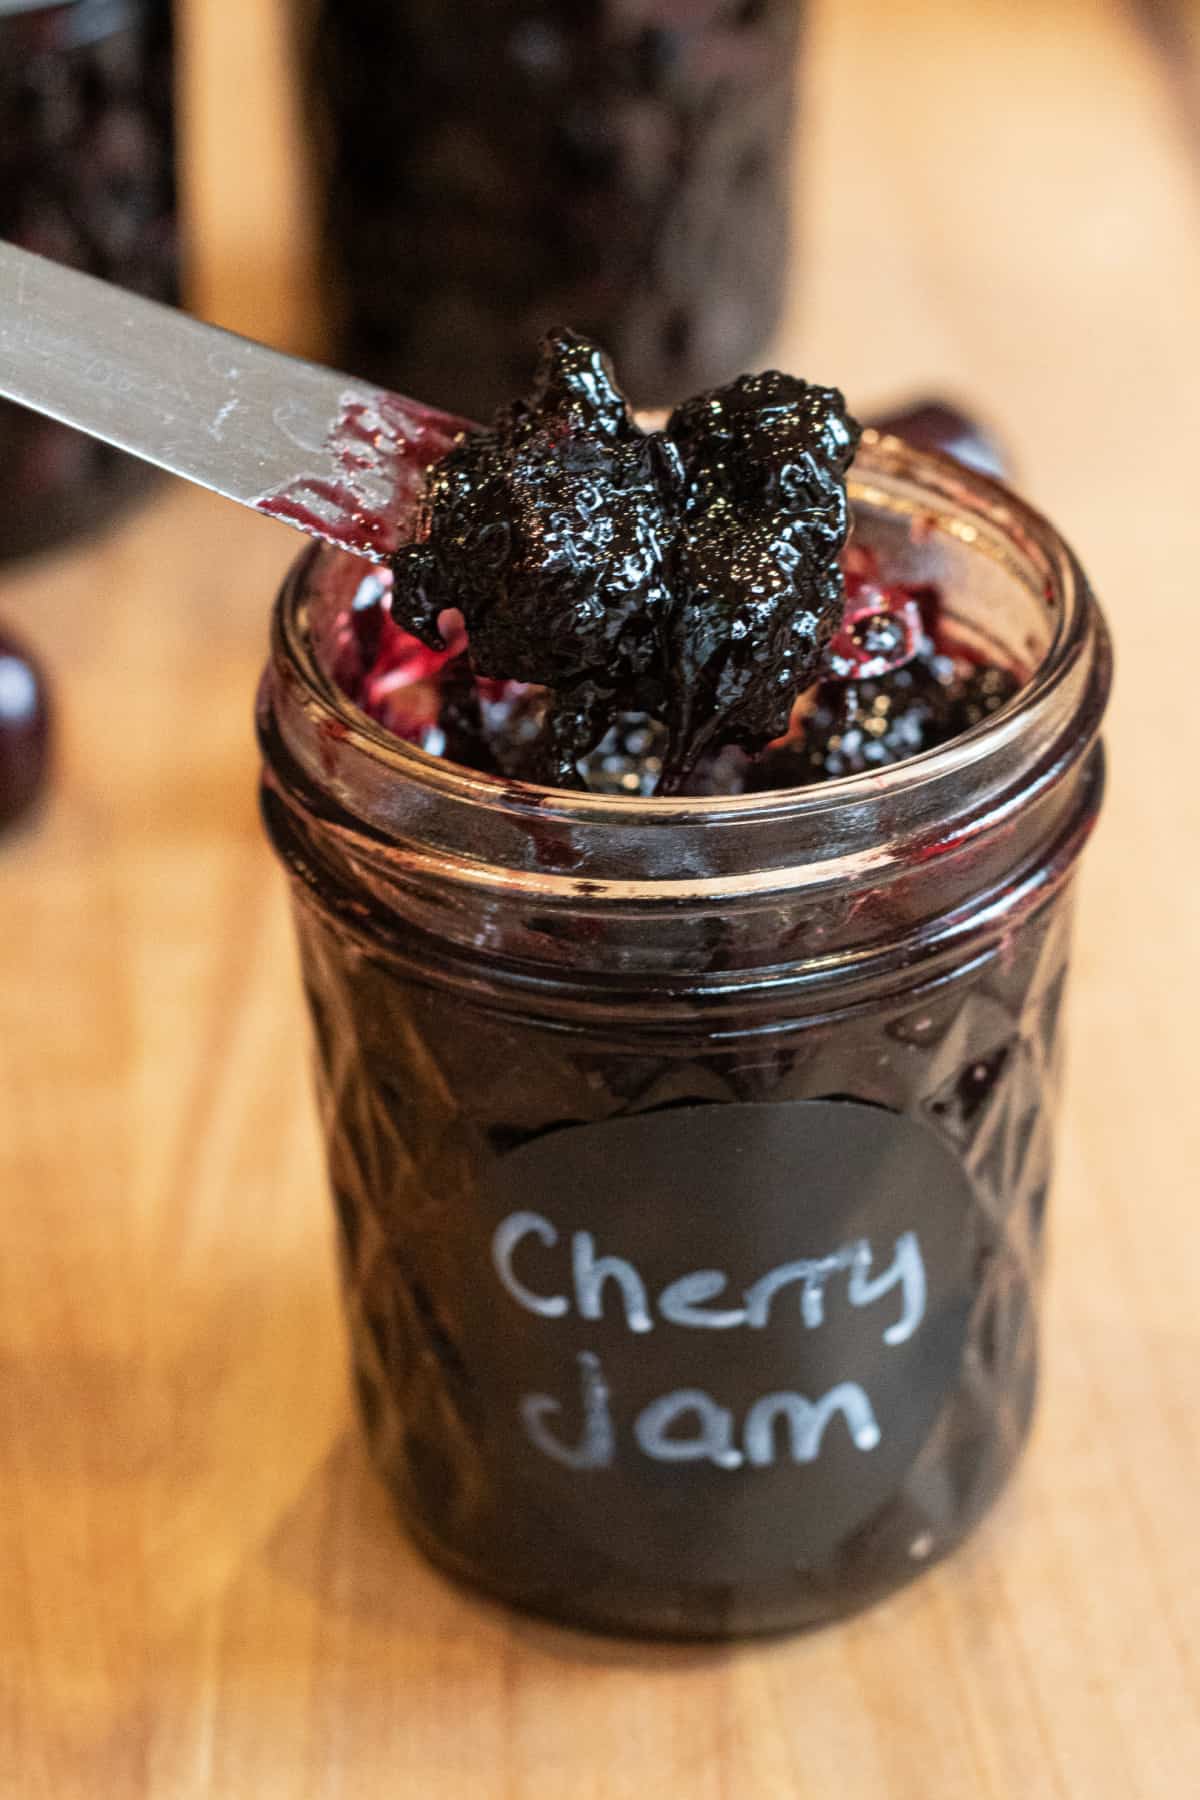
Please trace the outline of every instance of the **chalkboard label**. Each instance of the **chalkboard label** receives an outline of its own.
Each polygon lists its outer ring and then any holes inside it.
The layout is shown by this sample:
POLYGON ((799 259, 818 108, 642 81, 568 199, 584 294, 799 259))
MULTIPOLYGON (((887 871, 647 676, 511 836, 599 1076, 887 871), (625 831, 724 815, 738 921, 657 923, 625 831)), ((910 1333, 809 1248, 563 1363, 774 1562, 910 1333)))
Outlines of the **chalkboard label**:
POLYGON ((970 1304, 969 1179, 950 1149, 929 1127, 883 1109, 851 1101, 693 1106, 564 1129, 524 1145, 499 1161, 485 1197, 470 1291, 472 1370, 487 1406, 495 1473, 517 1518, 553 1517, 558 1529, 655 1582, 714 1583, 756 1579, 819 1562, 896 1493, 958 1377, 970 1304))

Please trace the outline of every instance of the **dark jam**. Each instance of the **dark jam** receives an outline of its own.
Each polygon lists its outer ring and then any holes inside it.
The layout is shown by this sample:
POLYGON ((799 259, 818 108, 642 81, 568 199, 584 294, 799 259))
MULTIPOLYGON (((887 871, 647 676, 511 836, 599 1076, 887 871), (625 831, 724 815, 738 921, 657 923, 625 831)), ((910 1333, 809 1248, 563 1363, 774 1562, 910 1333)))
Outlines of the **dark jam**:
MULTIPOLYGON (((953 595, 894 572, 867 541, 845 543, 844 473, 856 435, 834 392, 767 375, 689 401, 658 434, 638 433, 591 347, 560 338, 529 402, 450 454, 433 484, 421 542, 388 569, 366 570, 346 611, 341 575, 297 590, 328 668, 358 705, 399 738, 508 784, 483 798, 459 846, 449 805, 397 771, 396 811, 360 830, 355 756, 298 766, 277 723, 304 685, 292 664, 264 687, 265 818, 294 884, 360 1406, 373 1455, 417 1540, 447 1569, 520 1606, 608 1630, 701 1637, 820 1624, 878 1599, 952 1551, 1011 1473, 1030 1420, 1036 1377, 1036 1313, 1069 926, 1066 877, 1099 798, 1094 757, 1052 828, 1012 817, 982 845, 940 840, 936 807, 816 882, 719 858, 734 808, 687 839, 688 858, 631 900, 607 893, 588 821, 564 829, 523 779, 624 796, 750 793, 858 776, 870 807, 874 772, 949 743, 1013 699, 1020 677, 955 640, 953 595), (778 598, 780 619, 738 611, 738 568, 778 598), (742 617, 758 660, 720 662, 742 617), (500 816, 521 849, 493 862, 489 834, 500 816), (689 707, 680 671, 699 672, 705 704, 689 707), (538 544, 564 580, 541 582, 538 544)), ((825 826, 797 824, 801 876, 819 875, 825 826)))
POLYGON ((338 298, 338 365, 477 419, 529 386, 538 337, 562 321, 610 347, 638 405, 661 406, 750 364, 766 339, 778 309, 787 257, 791 122, 802 0, 489 0, 320 0, 306 53, 328 285, 338 298))
POLYGON ((839 393, 769 371, 683 403, 659 430, 636 424, 605 356, 589 341, 562 331, 548 337, 531 396, 499 413, 491 430, 469 433, 432 469, 419 543, 396 552, 389 578, 367 577, 344 627, 337 677, 369 715, 407 741, 479 771, 556 786, 631 795, 755 792, 872 771, 949 742, 1008 702, 1019 684, 1009 670, 978 664, 953 647, 936 588, 887 581, 871 552, 849 546, 845 475, 860 434, 839 393))
MULTIPOLYGON (((735 794, 794 787, 874 771, 947 744, 1007 704, 1021 686, 1012 670, 984 662, 956 640, 935 586, 886 582, 872 552, 851 546, 842 558, 851 623, 833 640, 824 678, 795 697, 786 729, 755 756, 729 745, 701 757, 677 790, 687 794, 735 794), (855 611, 864 593, 870 596, 870 611, 855 611), (839 648, 848 641, 856 661, 839 648)), ((442 649, 432 649, 393 623, 387 580, 368 576, 343 628, 338 680, 371 718, 405 741, 480 772, 531 782, 545 780, 550 698, 545 688, 475 676, 462 627, 451 628, 442 649)), ((649 797, 661 791, 667 744, 666 728, 643 712, 621 712, 577 763, 575 785, 599 793, 649 797)))
MULTIPOLYGON (((163 302, 178 299, 171 15, 168 0, 76 0, 8 13, 0 4, 0 238, 163 302)), ((0 402, 0 557, 44 548, 103 522, 121 502, 145 488, 147 465, 32 413, 0 402)))

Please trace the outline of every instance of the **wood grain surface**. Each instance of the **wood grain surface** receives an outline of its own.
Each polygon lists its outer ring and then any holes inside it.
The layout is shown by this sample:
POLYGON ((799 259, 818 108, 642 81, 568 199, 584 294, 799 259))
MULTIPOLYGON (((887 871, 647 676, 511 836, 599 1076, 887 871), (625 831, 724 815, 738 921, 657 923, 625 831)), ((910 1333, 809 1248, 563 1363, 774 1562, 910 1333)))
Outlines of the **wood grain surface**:
MULTIPOLYGON (((964 1552, 896 1599, 848 1625, 806 1638, 724 1649, 647 1648, 547 1629, 470 1598, 430 1572, 397 1532, 351 1421, 333 1274, 332 1233, 307 1086, 305 1037, 282 882, 258 830, 250 710, 270 597, 293 547, 285 531, 176 486, 99 544, 0 575, 0 615, 25 629, 55 671, 60 718, 58 781, 48 809, 0 847, 0 1787, 4 1800, 391 1800, 629 1800, 655 1794, 698 1800, 1173 1800, 1200 1792, 1200 1324, 1197 886, 1200 875, 1196 673, 1200 403, 1200 183, 1190 8, 1061 0, 827 0, 814 6, 797 180, 798 260, 777 359, 873 404, 931 385, 970 398, 1015 447, 1025 486, 1075 541, 1108 607, 1119 647, 1109 805, 1085 871, 1071 1013, 1073 1055, 1056 1193, 1043 1398, 1031 1451, 1009 1495, 964 1552)), ((193 0, 186 12, 194 294, 207 314, 294 345, 310 341, 315 310, 303 242, 283 235, 301 218, 277 9, 269 0, 193 0)))

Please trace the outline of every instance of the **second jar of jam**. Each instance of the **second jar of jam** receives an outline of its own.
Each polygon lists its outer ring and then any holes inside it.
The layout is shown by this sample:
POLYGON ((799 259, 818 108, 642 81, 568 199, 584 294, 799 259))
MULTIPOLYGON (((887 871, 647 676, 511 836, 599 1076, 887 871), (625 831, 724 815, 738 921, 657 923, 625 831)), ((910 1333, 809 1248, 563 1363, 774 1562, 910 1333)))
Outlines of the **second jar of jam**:
POLYGON ((803 0, 493 0, 479 7, 456 0, 315 0, 306 47, 307 86, 317 129, 317 175, 327 277, 337 319, 339 362, 384 383, 470 417, 482 417, 528 385, 538 340, 549 326, 566 324, 606 343, 639 406, 663 406, 752 364, 777 315, 786 260, 793 91, 803 0))
POLYGON ((1020 681, 1013 699, 946 745, 873 773, 736 798, 618 799, 530 786, 461 768, 398 741, 358 710, 334 680, 349 611, 380 576, 330 550, 307 553, 282 591, 260 706, 266 824, 292 882, 361 1408, 373 1455, 417 1541, 443 1566, 515 1604, 609 1630, 707 1636, 817 1624, 884 1595, 954 1549, 1013 1470, 1035 1399, 1043 1220, 1050 1186, 1074 869, 1099 807, 1104 769, 1097 736, 1110 678, 1107 634, 1080 568, 1048 524, 988 483, 891 440, 868 440, 851 473, 857 539, 896 581, 937 584, 957 644, 1020 681))
MULTIPOLYGON (((50 5, 24 0, 0 0, 0 238, 156 299, 171 302, 178 298, 171 0, 66 0, 50 5)), ((48 547, 100 523, 150 479, 146 465, 33 413, 0 402, 0 557, 48 547)))

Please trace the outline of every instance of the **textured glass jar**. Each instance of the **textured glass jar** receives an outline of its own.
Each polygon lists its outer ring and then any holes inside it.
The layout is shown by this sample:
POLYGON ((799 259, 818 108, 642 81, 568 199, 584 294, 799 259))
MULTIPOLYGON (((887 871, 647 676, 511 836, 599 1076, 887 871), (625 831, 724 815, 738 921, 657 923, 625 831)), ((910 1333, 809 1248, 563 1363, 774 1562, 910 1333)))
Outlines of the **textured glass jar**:
MULTIPOLYGON (((169 0, 70 0, 56 5, 0 0, 0 237, 156 299, 173 302, 178 298, 171 17, 169 0)), ((152 478, 146 464, 26 411, 0 403, 0 557, 45 548, 97 525, 152 478)))
POLYGON ((1099 726, 1110 680, 1107 635, 1080 569, 1050 526, 985 480, 870 433, 852 474, 857 533, 899 578, 937 580, 961 641, 1030 675, 1016 700, 949 746, 872 776, 735 800, 611 800, 513 785, 443 764, 390 738, 356 711, 324 673, 364 565, 322 550, 304 556, 282 590, 260 705, 266 825, 292 879, 363 1417, 374 1455, 417 1539, 440 1564, 517 1603, 600 1628, 702 1636, 812 1624, 864 1605, 952 1549, 996 1494, 1016 1459, 1033 1403, 1042 1225, 1050 1172, 1072 871, 1101 801, 1099 726))
POLYGON ((777 316, 787 252, 793 87, 804 0, 491 0, 479 7, 452 0, 305 0, 305 81, 317 130, 316 173, 329 292, 337 314, 336 360, 391 387, 477 419, 529 386, 538 339, 552 325, 593 333, 613 356, 627 390, 640 406, 666 405, 752 365, 777 316))

